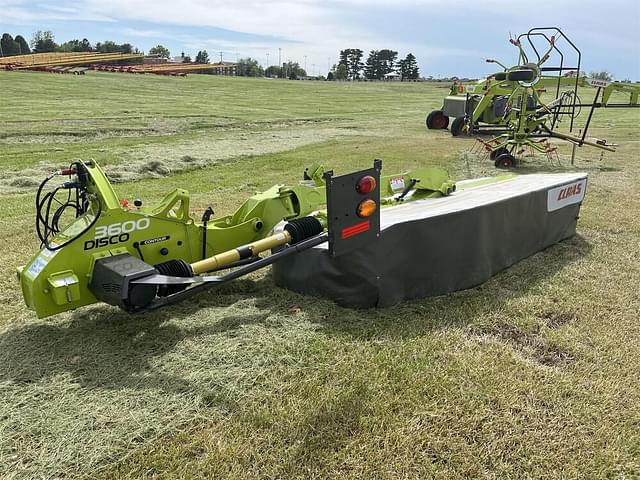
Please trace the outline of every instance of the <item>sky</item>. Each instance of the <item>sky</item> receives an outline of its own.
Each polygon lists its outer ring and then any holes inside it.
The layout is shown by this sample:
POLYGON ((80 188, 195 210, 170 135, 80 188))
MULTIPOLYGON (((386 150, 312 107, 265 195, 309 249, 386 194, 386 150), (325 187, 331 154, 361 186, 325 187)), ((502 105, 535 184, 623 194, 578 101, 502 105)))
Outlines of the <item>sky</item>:
MULTIPOLYGON (((341 48, 361 48, 367 54, 370 50, 388 48, 399 52, 401 58, 410 52, 416 55, 421 75, 439 77, 456 75, 460 77, 481 77, 497 70, 484 59, 494 58, 509 66, 517 64, 517 50, 509 42, 509 36, 527 32, 531 27, 557 26, 582 52, 582 71, 607 70, 618 80, 640 80, 640 0, 532 0, 480 0, 461 2, 438 0, 270 0, 46 0, 42 1, 0 0, 0 33, 21 34, 29 41, 35 30, 52 30, 58 43, 77 38, 87 38, 93 43, 106 40, 132 44, 145 52, 157 44, 165 45, 175 57, 183 52, 194 58, 197 51, 206 49, 212 61, 232 61, 249 56, 258 60, 263 67, 290 60, 299 62, 311 74, 326 74, 328 66, 337 62, 341 48)), ((574 58, 566 52, 567 64, 574 58)))

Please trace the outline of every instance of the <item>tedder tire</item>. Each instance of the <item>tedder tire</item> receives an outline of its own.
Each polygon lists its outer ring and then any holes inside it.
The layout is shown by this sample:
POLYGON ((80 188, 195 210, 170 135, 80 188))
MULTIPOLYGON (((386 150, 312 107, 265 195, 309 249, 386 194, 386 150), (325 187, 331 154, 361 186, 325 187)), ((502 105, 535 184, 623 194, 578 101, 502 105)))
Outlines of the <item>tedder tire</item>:
POLYGON ((501 147, 495 150, 490 152, 489 158, 492 160, 494 160, 501 155, 507 153, 508 155, 509 151, 508 149, 504 147, 501 147))
POLYGON ((439 110, 435 110, 428 114, 426 118, 426 126, 430 129, 446 129, 449 124, 449 118, 443 112, 439 110))
POLYGON ((507 77, 509 81, 522 81, 529 82, 534 80, 536 75, 534 71, 529 69, 521 69, 519 70, 512 70, 507 73, 507 77))
POLYGON ((453 136, 458 136, 462 133, 465 126, 465 117, 461 116, 460 117, 456 117, 453 121, 451 125, 450 131, 453 136))
POLYGON ((495 167, 500 168, 506 169, 507 168, 512 168, 516 166, 516 160, 514 156, 509 153, 504 153, 497 157, 495 161, 495 167))

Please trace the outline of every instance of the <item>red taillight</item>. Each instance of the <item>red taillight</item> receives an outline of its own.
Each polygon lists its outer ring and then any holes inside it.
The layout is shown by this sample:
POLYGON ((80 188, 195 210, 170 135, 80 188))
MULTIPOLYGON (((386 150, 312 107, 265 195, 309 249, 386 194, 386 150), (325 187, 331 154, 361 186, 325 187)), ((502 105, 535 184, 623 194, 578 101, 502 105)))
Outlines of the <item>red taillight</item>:
POLYGON ((374 214, 377 209, 377 205, 375 201, 370 199, 366 199, 359 204, 357 208, 357 212, 356 212, 359 217, 365 218, 370 216, 374 214))
POLYGON ((358 184, 357 182, 356 188, 357 192, 361 194, 366 194, 370 193, 375 190, 377 185, 376 180, 372 175, 366 175, 359 179, 358 184))

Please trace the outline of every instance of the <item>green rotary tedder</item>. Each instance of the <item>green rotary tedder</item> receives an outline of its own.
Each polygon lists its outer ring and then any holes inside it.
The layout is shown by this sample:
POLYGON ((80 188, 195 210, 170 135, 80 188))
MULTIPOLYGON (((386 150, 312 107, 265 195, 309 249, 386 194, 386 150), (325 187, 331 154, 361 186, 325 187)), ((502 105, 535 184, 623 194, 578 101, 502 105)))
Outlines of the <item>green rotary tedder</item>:
POLYGON ((490 141, 478 140, 497 167, 515 167, 518 156, 528 150, 551 156, 558 149, 547 140, 553 138, 569 142, 576 146, 586 145, 609 151, 615 151, 615 145, 603 140, 586 138, 595 108, 626 108, 639 106, 640 86, 627 83, 605 81, 587 78, 581 74, 581 52, 569 38, 557 27, 534 28, 510 41, 519 51, 518 64, 510 68, 495 60, 487 59, 488 63, 496 63, 505 69, 473 85, 454 85, 441 110, 432 111, 425 120, 429 129, 441 129, 449 127, 449 118, 453 118, 450 128, 452 135, 488 133, 495 135, 490 141), (592 103, 582 103, 577 90, 584 87, 595 87, 596 91, 592 103), (589 109, 588 116, 577 135, 573 133, 577 128, 576 120, 583 108, 589 109), (610 101, 614 92, 628 95, 628 102, 617 103, 610 101), (561 132, 558 128, 564 119, 568 119, 568 131, 561 132), (545 103, 542 95, 552 90, 553 100, 545 103))

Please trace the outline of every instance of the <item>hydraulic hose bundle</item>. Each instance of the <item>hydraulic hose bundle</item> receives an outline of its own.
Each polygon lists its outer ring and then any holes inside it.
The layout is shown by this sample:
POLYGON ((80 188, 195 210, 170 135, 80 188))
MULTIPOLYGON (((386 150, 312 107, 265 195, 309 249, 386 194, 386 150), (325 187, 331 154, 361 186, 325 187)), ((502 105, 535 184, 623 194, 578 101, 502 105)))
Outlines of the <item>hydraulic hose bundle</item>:
POLYGON ((58 250, 68 245, 83 235, 93 227, 99 218, 101 211, 100 203, 98 201, 98 210, 93 219, 82 231, 60 244, 50 243, 51 238, 60 232, 63 226, 60 222, 65 212, 70 209, 76 218, 86 214, 90 207, 89 195, 82 181, 81 163, 72 163, 69 168, 58 171, 48 176, 40 183, 36 195, 36 216, 35 229, 42 246, 52 251, 58 250), (52 188, 43 195, 44 188, 56 177, 67 177, 67 181, 52 188), (66 192, 66 199, 60 200, 57 196, 59 192, 66 192), (78 175, 76 179, 72 179, 74 175, 78 175))

